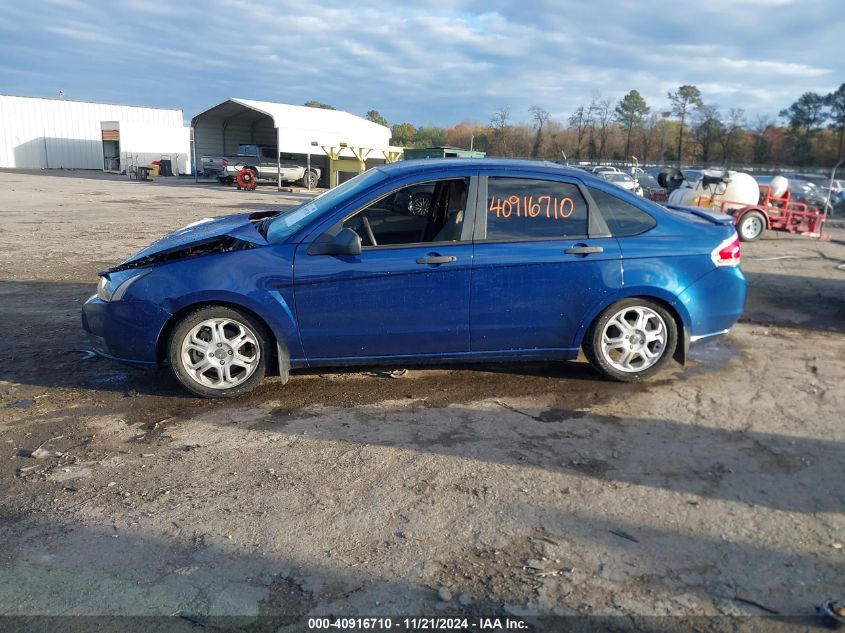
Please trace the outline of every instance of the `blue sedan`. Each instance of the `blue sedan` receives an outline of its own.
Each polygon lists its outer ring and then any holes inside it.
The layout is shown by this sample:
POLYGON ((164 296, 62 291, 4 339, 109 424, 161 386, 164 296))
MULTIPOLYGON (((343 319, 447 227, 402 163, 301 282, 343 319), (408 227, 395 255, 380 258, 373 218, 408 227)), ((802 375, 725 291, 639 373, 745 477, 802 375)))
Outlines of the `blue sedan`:
POLYGON ((235 396, 256 387, 269 372, 279 373, 286 382, 290 368, 360 364, 575 359, 581 348, 596 371, 615 380, 632 381, 651 376, 673 358, 683 364, 692 341, 727 332, 743 312, 747 285, 740 268, 740 246, 730 217, 701 209, 659 206, 582 171, 547 163, 504 160, 412 160, 374 168, 294 209, 232 216, 198 222, 166 236, 100 276, 98 291, 83 306, 82 321, 99 355, 150 369, 167 365, 186 389, 204 397, 235 396), (427 193, 425 209, 412 201, 427 193))

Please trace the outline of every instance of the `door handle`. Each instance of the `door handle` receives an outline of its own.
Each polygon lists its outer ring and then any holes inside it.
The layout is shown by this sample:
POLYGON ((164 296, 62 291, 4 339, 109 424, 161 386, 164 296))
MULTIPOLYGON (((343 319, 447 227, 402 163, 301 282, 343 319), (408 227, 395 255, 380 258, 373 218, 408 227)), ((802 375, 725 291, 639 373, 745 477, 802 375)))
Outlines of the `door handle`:
POLYGON ((588 246, 584 245, 582 246, 577 246, 565 249, 565 254, 571 254, 584 255, 598 253, 603 253, 603 247, 599 246, 588 246))
POLYGON ((417 264, 422 264, 435 265, 455 262, 458 259, 454 256, 441 256, 433 255, 435 256, 430 256, 419 258, 416 261, 417 264))

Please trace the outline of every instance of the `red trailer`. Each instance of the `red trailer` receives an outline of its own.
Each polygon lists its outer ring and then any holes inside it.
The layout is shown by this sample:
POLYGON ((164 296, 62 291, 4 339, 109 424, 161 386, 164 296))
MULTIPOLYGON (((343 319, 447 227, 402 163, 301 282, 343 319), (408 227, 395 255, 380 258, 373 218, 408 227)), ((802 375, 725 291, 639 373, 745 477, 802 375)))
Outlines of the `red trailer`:
POLYGON ((830 237, 821 232, 826 218, 826 213, 800 202, 792 201, 789 189, 780 197, 774 197, 770 186, 760 185, 760 198, 757 205, 736 207, 737 202, 725 201, 721 203, 721 210, 733 217, 740 241, 756 241, 766 229, 805 235, 821 239, 830 237))

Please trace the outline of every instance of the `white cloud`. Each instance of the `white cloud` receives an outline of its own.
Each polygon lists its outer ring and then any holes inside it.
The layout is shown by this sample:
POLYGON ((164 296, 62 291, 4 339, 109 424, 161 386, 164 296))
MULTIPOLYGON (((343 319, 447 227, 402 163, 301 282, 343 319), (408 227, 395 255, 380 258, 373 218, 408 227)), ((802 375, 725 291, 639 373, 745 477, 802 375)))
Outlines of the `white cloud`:
MULTIPOLYGON (((75 0, 51 0, 35 15, 11 5, 0 21, 18 24, 17 32, 4 32, 0 53, 10 53, 25 45, 44 54, 23 57, 23 67, 45 75, 44 86, 60 83, 91 98, 106 90, 124 90, 123 102, 180 104, 188 115, 232 96, 249 96, 299 104, 313 97, 360 114, 375 107, 393 121, 453 123, 463 119, 487 120, 497 106, 510 105, 514 119, 528 118, 528 108, 535 103, 557 114, 570 112, 598 91, 614 100, 636 87, 658 112, 666 107, 666 93, 687 82, 700 86, 708 103, 743 107, 750 113, 777 112, 807 90, 827 91, 845 71, 839 52, 845 23, 834 0, 811 0, 796 4, 783 0, 713 0, 685 9, 668 0, 646 4, 636 0, 561 3, 557 0, 532 0, 532 4, 494 4, 473 0, 432 0, 411 6, 380 0, 355 5, 333 0, 318 5, 284 0, 207 0, 202 7, 127 0, 84 20, 75 0), (139 81, 128 81, 128 67, 139 81), (145 55, 151 63, 136 64, 145 55)), ((21 91, 39 81, 35 78, 11 80, 9 90, 21 91)))

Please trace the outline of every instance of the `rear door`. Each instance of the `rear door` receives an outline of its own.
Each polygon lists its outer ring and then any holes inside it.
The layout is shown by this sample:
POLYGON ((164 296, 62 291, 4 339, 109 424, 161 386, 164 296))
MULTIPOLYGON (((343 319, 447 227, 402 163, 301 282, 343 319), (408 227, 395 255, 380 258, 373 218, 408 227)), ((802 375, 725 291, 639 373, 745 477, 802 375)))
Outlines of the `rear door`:
POLYGON ((516 177, 512 175, 492 173, 480 179, 470 300, 471 348, 474 353, 506 354, 519 350, 545 357, 570 357, 575 336, 586 313, 599 302, 622 287, 622 264, 618 243, 610 234, 586 189, 575 179, 552 175, 516 177))

